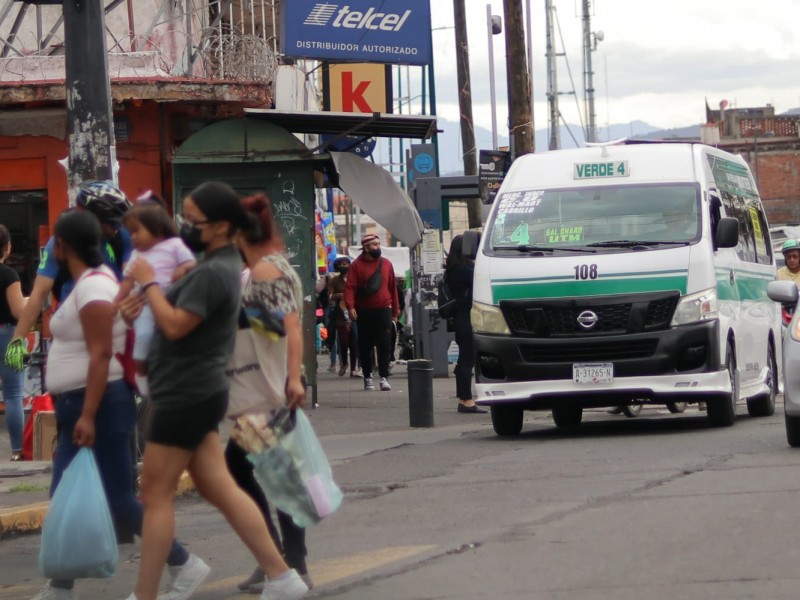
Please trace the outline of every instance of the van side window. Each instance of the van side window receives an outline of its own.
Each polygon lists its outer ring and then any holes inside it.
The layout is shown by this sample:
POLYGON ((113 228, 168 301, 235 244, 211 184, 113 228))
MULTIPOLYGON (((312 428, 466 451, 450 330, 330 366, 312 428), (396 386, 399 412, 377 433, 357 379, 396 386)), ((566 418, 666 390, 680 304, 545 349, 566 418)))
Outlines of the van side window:
POLYGON ((752 199, 739 195, 733 194, 729 191, 723 189, 721 192, 721 200, 727 216, 735 218, 739 221, 739 242, 735 250, 741 260, 754 263, 758 262, 756 251, 756 240, 753 220, 751 215, 752 199))
POLYGON ((757 200, 749 207, 751 219, 753 224, 756 244, 756 251, 758 262, 762 264, 772 264, 773 260, 772 249, 766 217, 761 202, 757 200))

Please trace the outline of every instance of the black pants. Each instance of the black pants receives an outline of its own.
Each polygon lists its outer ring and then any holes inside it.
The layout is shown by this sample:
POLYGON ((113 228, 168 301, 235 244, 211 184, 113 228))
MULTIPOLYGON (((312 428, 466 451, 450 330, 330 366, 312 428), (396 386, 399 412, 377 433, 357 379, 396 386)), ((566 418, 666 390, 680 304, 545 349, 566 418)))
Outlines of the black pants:
POLYGON ((247 453, 234 442, 229 439, 225 452, 226 463, 231 474, 238 485, 243 490, 255 501, 265 519, 270 534, 277 547, 282 553, 288 565, 302 575, 307 573, 306 559, 307 551, 305 543, 305 529, 295 525, 290 516, 278 510, 277 514, 281 535, 279 536, 271 517, 269 504, 263 491, 255 478, 253 465, 247 460, 247 453))
POLYGON ((392 328, 392 317, 391 308, 383 308, 379 309, 357 309, 359 354, 364 378, 372 377, 373 367, 373 346, 377 351, 378 370, 380 377, 389 377, 390 337, 390 332, 392 328))
POLYGON ((454 319, 455 340, 459 349, 458 357, 455 369, 456 387, 457 396, 459 400, 468 400, 472 399, 471 385, 474 362, 474 347, 473 332, 468 311, 459 311, 454 319))
POLYGON ((356 323, 351 323, 349 329, 346 324, 341 325, 336 328, 340 354, 341 365, 346 367, 349 361, 350 371, 354 371, 358 365, 358 342, 357 327, 356 323), (348 352, 350 357, 348 362, 348 352))

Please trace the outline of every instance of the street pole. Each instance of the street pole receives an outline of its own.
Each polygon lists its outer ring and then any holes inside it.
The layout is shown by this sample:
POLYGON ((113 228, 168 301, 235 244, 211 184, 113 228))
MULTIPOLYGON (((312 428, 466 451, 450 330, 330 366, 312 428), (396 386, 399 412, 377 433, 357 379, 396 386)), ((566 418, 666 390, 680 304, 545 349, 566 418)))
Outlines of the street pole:
POLYGON ((508 94, 510 129, 510 137, 513 142, 513 158, 533 152, 533 119, 530 109, 530 88, 528 80, 528 71, 526 63, 525 34, 523 24, 521 0, 503 0, 505 19, 505 31, 506 55, 509 87, 508 94))
MULTIPOLYGON (((462 143, 462 154, 464 166, 464 176, 477 176, 477 157, 472 106, 469 59, 469 51, 466 21, 465 0, 454 0, 454 18, 456 45, 457 75, 457 82, 459 93, 460 124, 462 143)), ((468 228, 476 228, 481 226, 481 210, 479 198, 472 198, 467 201, 468 219, 468 228)))
POLYGON ((546 20, 546 46, 547 68, 547 92, 549 115, 549 133, 548 150, 555 150, 560 148, 560 131, 558 97, 556 55, 554 37, 554 23, 553 14, 554 8, 551 0, 545 0, 546 20))
POLYGON ((494 47, 493 40, 494 30, 492 16, 491 5, 487 3, 486 9, 488 44, 489 70, 490 82, 491 115, 492 133, 492 150, 498 150, 498 135, 497 128, 496 105, 495 75, 494 64, 494 47))
POLYGON ((584 87, 586 107, 587 126, 586 137, 587 142, 597 142, 595 119, 596 120, 594 100, 594 93, 592 59, 593 45, 590 17, 590 0, 582 0, 583 35, 584 57, 584 87))
POLYGON ((108 69, 103 0, 65 0, 63 4, 67 115, 68 161, 68 186, 72 203, 73 192, 81 181, 97 179, 115 180, 113 169, 115 154, 112 111, 108 69))
POLYGON ((532 33, 532 23, 531 4, 530 0, 526 0, 525 12, 526 16, 526 37, 527 55, 528 77, 529 93, 528 91, 531 120, 532 141, 531 142, 531 152, 535 152, 535 132, 533 128, 534 102, 533 87, 533 56, 532 33))

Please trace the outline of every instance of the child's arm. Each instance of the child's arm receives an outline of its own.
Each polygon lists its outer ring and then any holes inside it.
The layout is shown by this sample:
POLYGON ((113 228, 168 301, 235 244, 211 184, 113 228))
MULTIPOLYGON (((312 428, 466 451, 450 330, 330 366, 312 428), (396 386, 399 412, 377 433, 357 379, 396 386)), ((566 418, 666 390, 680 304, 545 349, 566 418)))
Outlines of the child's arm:
POLYGON ((114 301, 115 304, 126 298, 131 292, 133 288, 135 283, 132 277, 126 276, 121 283, 118 293, 114 301))
POLYGON ((192 259, 184 262, 178 265, 173 274, 171 279, 173 283, 178 280, 188 273, 188 272, 197 265, 196 260, 192 259))

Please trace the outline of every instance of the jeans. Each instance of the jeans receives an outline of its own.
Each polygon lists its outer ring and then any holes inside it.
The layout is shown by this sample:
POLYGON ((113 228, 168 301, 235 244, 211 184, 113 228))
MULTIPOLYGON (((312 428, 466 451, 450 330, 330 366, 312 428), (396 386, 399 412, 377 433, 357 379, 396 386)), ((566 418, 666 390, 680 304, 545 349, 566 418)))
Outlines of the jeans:
POLYGON ((389 378, 390 338, 390 332, 393 326, 391 309, 387 307, 378 309, 357 309, 359 356, 361 363, 363 375, 365 379, 372 376, 373 366, 373 346, 377 351, 377 358, 379 375, 383 378, 389 378))
MULTIPOLYGON (((19 452, 22 448, 22 442, 24 422, 24 417, 22 400, 24 372, 19 372, 8 366, 2 361, 0 365, 0 379, 2 379, 2 396, 5 407, 6 421, 11 444, 11 452, 19 452)), ((13 336, 15 326, 10 324, 1 324, 0 329, 0 357, 5 356, 6 349, 13 336)))
MULTIPOLYGON (((93 449, 112 515, 115 520, 141 536, 143 516, 142 505, 134 495, 131 447, 131 437, 136 421, 136 410, 134 397, 128 385, 122 380, 108 383, 95 418, 95 441, 93 449)), ((85 388, 54 395, 54 400, 58 435, 53 470, 50 494, 54 493, 65 470, 80 448, 72 442, 73 431, 83 409, 85 388)), ((189 559, 189 553, 174 539, 167 563, 172 566, 182 565, 189 559)), ((66 580, 54 580, 49 584, 53 587, 70 589, 73 582, 66 580)))

